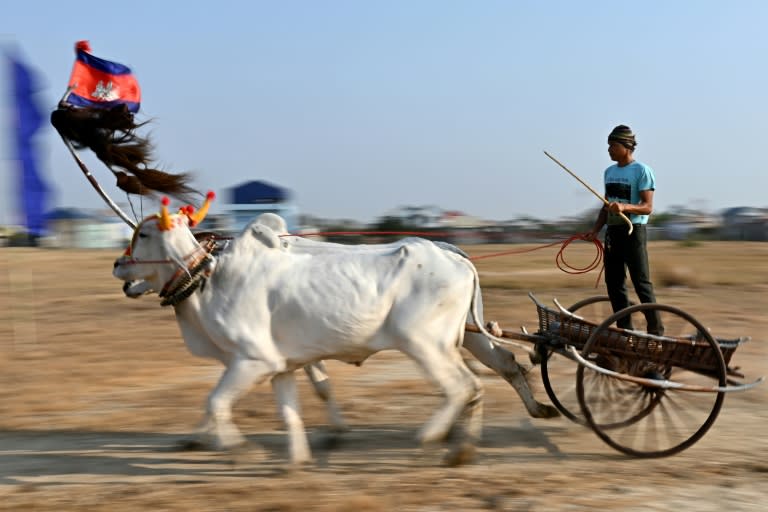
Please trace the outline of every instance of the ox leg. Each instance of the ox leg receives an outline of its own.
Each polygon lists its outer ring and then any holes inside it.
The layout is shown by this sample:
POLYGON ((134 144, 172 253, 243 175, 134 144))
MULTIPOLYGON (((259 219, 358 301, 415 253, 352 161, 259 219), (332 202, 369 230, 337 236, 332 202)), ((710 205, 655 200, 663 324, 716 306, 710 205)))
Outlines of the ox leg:
POLYGON ((296 383, 293 372, 286 372, 273 376, 272 384, 278 407, 279 413, 283 419, 287 429, 289 445, 289 459, 291 464, 299 464, 311 461, 311 453, 300 412, 300 408, 296 383))
POLYGON ((232 421, 232 407, 235 402, 256 383, 262 381, 273 372, 265 362, 241 358, 234 358, 227 366, 218 383, 208 398, 206 416, 203 425, 203 435, 209 438, 215 449, 229 449, 246 443, 246 439, 232 421))
POLYGON ((559 413, 555 407, 540 402, 535 399, 521 367, 516 361, 513 353, 497 345, 485 336, 479 333, 465 332, 463 346, 473 354, 481 363, 490 368, 511 384, 522 400, 530 416, 536 418, 550 418, 559 416, 559 413))
POLYGON ((465 410, 466 420, 466 431, 471 441, 475 442, 480 440, 482 436, 482 422, 483 414, 482 389, 467 405, 465 410))
POLYGON ((328 374, 322 361, 318 361, 310 365, 306 365, 304 369, 318 396, 325 402, 329 421, 334 432, 344 432, 348 431, 348 427, 342 415, 339 407, 333 395, 328 374))
MULTIPOLYGON (((480 437, 480 432, 482 408, 482 385, 479 380, 464 364, 458 350, 451 350, 447 353, 430 346, 420 346, 420 350, 407 352, 409 356, 422 368, 428 377, 440 386, 446 399, 445 405, 434 414, 421 430, 418 437, 422 443, 429 443, 444 440, 453 426, 463 413, 468 415, 469 437, 476 439, 480 437)), ((419 346, 412 343, 412 347, 419 346)))
POLYGON ((472 461, 476 453, 476 444, 480 440, 482 433, 482 412, 483 408, 481 391, 475 398, 468 403, 464 411, 465 427, 465 437, 458 437, 444 459, 444 463, 449 466, 454 467, 462 465, 472 461))

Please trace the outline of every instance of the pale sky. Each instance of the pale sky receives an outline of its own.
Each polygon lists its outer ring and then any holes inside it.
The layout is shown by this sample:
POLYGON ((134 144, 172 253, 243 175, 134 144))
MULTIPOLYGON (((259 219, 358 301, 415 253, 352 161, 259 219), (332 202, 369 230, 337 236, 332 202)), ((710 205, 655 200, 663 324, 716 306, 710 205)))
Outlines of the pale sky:
MULTIPOLYGON (((656 169, 656 211, 682 204, 711 211, 733 206, 768 207, 768 181, 760 151, 767 113, 768 1, 456 1, 444 0, 334 1, 135 1, 124 3, 70 4, 56 0, 30 0, 5 4, 0 29, 0 45, 13 48, 40 74, 46 88, 38 95, 44 111, 51 112, 64 91, 74 59, 74 42, 89 39, 94 55, 131 66, 143 90, 141 120, 150 119, 158 163, 168 171, 192 171, 197 189, 220 191, 246 180, 261 179, 291 188, 301 212, 327 217, 370 221, 401 205, 433 205, 496 221, 526 216, 549 218, 579 214, 597 206, 596 198, 542 154, 547 150, 600 191, 603 171, 610 164, 605 137, 616 124, 629 124, 638 136, 637 158, 656 169)), ((50 124, 40 135, 43 174, 55 190, 51 206, 103 207, 102 201, 89 186, 50 124)), ((8 142, 7 104, 0 109, 0 175, 2 188, 0 222, 10 222, 15 164, 8 142)), ((87 160, 95 175, 115 200, 123 201, 110 173, 96 160, 87 160)), ((0 94, 6 97, 7 69, 1 66, 0 94)))

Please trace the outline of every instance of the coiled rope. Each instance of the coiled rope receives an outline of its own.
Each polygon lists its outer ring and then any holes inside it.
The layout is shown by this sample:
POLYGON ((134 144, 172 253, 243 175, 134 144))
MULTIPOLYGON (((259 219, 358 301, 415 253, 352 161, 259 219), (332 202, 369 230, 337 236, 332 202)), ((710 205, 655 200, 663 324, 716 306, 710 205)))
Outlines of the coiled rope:
POLYGON ((469 257, 473 261, 509 255, 526 253, 559 245, 561 246, 555 257, 555 262, 558 269, 569 274, 575 275, 587 273, 599 268, 601 269, 596 282, 595 287, 599 286, 600 279, 602 275, 602 264, 604 256, 604 247, 598 238, 588 239, 585 234, 581 233, 570 236, 562 241, 558 241, 529 248, 498 252, 479 256, 469 257), (583 267, 575 267, 567 262, 565 256, 565 252, 568 246, 573 242, 578 240, 592 242, 595 248, 595 257, 590 263, 583 267))

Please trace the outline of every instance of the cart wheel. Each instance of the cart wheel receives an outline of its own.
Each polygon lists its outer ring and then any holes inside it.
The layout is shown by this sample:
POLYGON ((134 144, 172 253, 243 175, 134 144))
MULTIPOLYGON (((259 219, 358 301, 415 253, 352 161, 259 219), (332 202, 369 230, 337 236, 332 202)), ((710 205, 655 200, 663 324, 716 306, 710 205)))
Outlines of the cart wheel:
MULTIPOLYGON (((714 422, 722 405, 725 392, 696 392, 647 386, 620 380, 578 365, 576 382, 577 394, 583 417, 600 438, 618 451, 638 457, 662 457, 675 454, 691 446, 703 436, 714 422)), ((718 344, 708 331, 691 315, 675 307, 659 304, 639 304, 624 309, 610 316, 595 329, 582 350, 582 357, 606 369, 634 376, 655 379, 666 379, 684 384, 710 387, 726 385, 726 366, 718 344), (622 325, 631 318, 631 327, 639 333, 646 322, 646 314, 659 314, 665 329, 664 337, 693 337, 703 343, 709 344, 715 352, 715 368, 706 374, 689 370, 672 361, 652 361, 640 355, 625 356, 609 354, 604 348, 606 337, 616 322, 622 325)))
MULTIPOLYGON (((581 412, 576 389, 576 374, 579 364, 571 357, 548 350, 545 346, 540 346, 541 354, 541 375, 545 390, 552 403, 565 417, 578 424, 587 425, 586 420, 581 412)), ((612 309, 609 297, 605 296, 594 296, 579 301, 567 308, 570 312, 577 313, 589 321, 598 322, 612 314, 612 309)))

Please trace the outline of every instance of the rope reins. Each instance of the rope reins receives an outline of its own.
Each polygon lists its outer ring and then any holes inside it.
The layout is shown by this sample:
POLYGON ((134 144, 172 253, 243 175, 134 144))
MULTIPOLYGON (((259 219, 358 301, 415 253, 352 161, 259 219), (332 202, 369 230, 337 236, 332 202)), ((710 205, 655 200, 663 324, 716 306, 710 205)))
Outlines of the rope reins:
POLYGON ((472 261, 515 254, 522 254, 560 245, 560 248, 556 254, 555 258, 555 262, 558 269, 568 274, 575 275, 584 274, 599 268, 601 269, 596 281, 595 287, 599 286, 600 278, 602 275, 602 265, 604 254, 604 248, 599 239, 595 238, 589 239, 583 234, 575 234, 562 241, 558 241, 540 245, 530 248, 497 252, 479 256, 469 257, 472 261), (596 251, 594 259, 584 267, 576 267, 568 263, 565 258, 565 252, 567 247, 573 242, 578 240, 589 241, 593 243, 596 251))
MULTIPOLYGON (((576 275, 590 272, 600 267, 604 256, 604 247, 598 238, 587 238, 585 234, 579 233, 561 240, 523 249, 517 249, 476 256, 469 256, 469 260, 474 261, 516 254, 522 254, 560 245, 560 249, 556 252, 555 260, 557 268, 566 273, 576 275), (596 251, 594 259, 584 267, 576 267, 568 263, 565 258, 565 251, 571 243, 578 240, 592 242, 596 251)), ((439 236, 440 233, 412 231, 331 231, 327 232, 301 233, 292 233, 277 235, 281 237, 340 236, 360 236, 385 235, 433 237, 439 236)), ((211 234, 209 240, 229 240, 233 237, 211 234)))
MULTIPOLYGON (((602 264, 604 256, 604 247, 598 238, 587 238, 585 234, 579 233, 562 240, 544 244, 529 248, 504 251, 477 256, 470 256, 469 260, 474 261, 516 254, 521 254, 561 245, 555 257, 555 262, 558 269, 568 274, 577 275, 587 273, 596 269, 601 268, 595 287, 599 285, 602 274, 602 264), (578 240, 592 242, 596 251, 594 259, 584 267, 576 267, 568 263, 565 258, 566 248, 573 242, 578 240)), ((281 237, 294 236, 304 237, 313 236, 365 235, 388 235, 411 236, 437 236, 438 234, 433 232, 397 231, 336 231, 332 232, 303 233, 278 235, 281 237)))
MULTIPOLYGON (((185 265, 179 267, 160 292, 161 306, 175 306, 183 301, 198 289, 203 287, 211 272, 212 254, 217 248, 217 240, 228 240, 232 238, 205 233, 205 237, 192 252, 183 258, 185 265)), ((583 234, 575 234, 565 239, 522 249, 504 251, 469 257, 469 261, 474 261, 516 254, 522 254, 561 245, 555 257, 555 262, 558 269, 569 274, 576 275, 590 272, 601 266, 604 254, 603 244, 596 238, 589 239, 583 234), (591 241, 596 251, 594 259, 584 267, 576 267, 568 263, 565 258, 565 251, 571 243, 578 240, 591 241)), ((279 237, 293 236, 370 235, 433 236, 436 233, 418 232, 375 232, 363 231, 347 232, 337 231, 299 234, 284 234, 279 237)), ((129 259, 121 264, 136 264, 179 263, 171 259, 161 260, 139 260, 129 259)), ((595 286, 599 285, 602 267, 595 286)))

